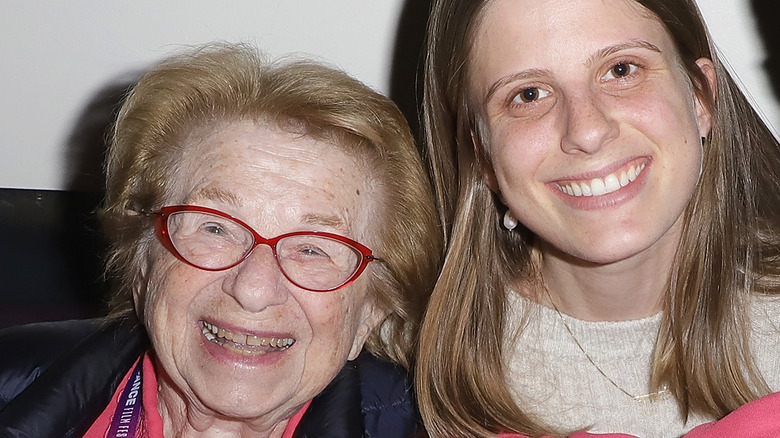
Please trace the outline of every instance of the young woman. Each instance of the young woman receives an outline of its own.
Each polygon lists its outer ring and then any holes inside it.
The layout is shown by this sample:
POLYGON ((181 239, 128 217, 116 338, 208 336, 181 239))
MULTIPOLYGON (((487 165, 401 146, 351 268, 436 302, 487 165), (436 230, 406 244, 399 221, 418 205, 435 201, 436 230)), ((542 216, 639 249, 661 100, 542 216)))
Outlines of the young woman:
POLYGON ((483 1, 443 0, 434 3, 429 29, 425 82, 424 121, 431 167, 447 243, 446 260, 423 325, 417 375, 420 408, 430 436, 493 436, 499 432, 563 436, 577 430, 605 433, 628 433, 644 437, 678 437, 699 425, 719 419, 752 400, 780 389, 780 301, 778 294, 780 147, 719 61, 694 0, 499 0, 483 1))

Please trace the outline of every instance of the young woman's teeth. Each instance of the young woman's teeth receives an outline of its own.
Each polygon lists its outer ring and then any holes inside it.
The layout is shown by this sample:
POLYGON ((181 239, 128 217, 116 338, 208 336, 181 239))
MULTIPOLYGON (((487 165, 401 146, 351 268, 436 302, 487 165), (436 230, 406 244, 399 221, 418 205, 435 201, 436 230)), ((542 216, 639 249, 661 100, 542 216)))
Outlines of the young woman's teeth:
POLYGON ((203 320, 202 325, 202 333, 207 340, 226 346, 230 343, 234 349, 241 349, 255 353, 262 353, 274 351, 281 351, 287 349, 296 342, 293 338, 260 337, 241 333, 232 332, 216 326, 203 320))
POLYGON ((618 190, 626 186, 636 179, 645 167, 645 163, 637 166, 631 166, 628 170, 624 171, 619 174, 611 174, 602 179, 600 178, 595 178, 588 182, 573 182, 565 184, 558 184, 557 187, 563 192, 571 196, 601 196, 618 190))

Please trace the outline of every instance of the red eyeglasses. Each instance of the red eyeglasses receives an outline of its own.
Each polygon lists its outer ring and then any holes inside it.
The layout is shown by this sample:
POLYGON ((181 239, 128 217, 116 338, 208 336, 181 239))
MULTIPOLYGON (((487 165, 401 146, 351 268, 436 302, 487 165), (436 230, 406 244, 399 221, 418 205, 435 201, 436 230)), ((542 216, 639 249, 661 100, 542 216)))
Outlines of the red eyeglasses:
POLYGON ((208 271, 218 271, 230 269, 245 260, 259 244, 270 246, 282 274, 293 284, 303 289, 316 292, 328 292, 344 287, 357 279, 370 262, 377 259, 369 248, 344 236, 326 232, 302 231, 283 234, 270 239, 264 238, 244 222, 225 213, 211 208, 189 205, 165 206, 152 214, 156 216, 157 235, 163 245, 182 261, 197 268, 208 271))

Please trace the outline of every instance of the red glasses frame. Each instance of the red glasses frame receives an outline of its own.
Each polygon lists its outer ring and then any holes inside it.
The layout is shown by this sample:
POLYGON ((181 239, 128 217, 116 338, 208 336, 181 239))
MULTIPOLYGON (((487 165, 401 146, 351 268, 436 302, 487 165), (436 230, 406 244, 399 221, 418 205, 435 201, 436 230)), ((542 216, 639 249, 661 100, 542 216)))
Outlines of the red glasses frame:
POLYGON ((302 231, 287 233, 271 238, 264 238, 250 226, 241 220, 221 211, 206 207, 191 205, 175 205, 163 207, 150 214, 155 216, 155 226, 158 238, 169 251, 180 260, 189 265, 205 271, 223 271, 234 267, 241 263, 249 257, 258 245, 268 245, 271 249, 280 271, 288 281, 300 288, 314 292, 327 292, 337 290, 354 282, 362 273, 371 261, 381 260, 374 256, 371 249, 347 237, 332 233, 319 231, 302 231), (194 264, 183 257, 175 247, 170 237, 168 229, 168 219, 171 215, 183 211, 190 211, 210 214, 228 219, 238 224, 250 232, 253 238, 253 243, 238 261, 228 266, 220 268, 206 268, 194 264), (307 235, 324 237, 341 242, 357 250, 361 255, 360 262, 353 274, 343 283, 328 289, 314 289, 303 286, 289 277, 282 266, 277 254, 276 243, 285 237, 307 235))

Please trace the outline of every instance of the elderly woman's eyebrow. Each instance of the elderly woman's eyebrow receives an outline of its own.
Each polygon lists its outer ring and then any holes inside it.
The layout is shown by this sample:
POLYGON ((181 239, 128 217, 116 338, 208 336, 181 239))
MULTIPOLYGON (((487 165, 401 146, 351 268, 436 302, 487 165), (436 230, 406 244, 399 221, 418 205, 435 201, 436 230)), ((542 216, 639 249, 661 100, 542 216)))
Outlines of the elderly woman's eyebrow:
POLYGON ((241 198, 230 192, 217 187, 207 186, 196 191, 186 198, 186 202, 197 202, 203 200, 218 201, 226 203, 232 206, 239 207, 244 204, 241 198))
MULTIPOLYGON (((186 198, 186 202, 191 203, 196 203, 205 200, 223 202, 235 207, 240 207, 245 204, 241 198, 233 193, 218 187, 205 187, 198 190, 186 198)), ((350 228, 345 218, 335 214, 306 213, 301 216, 301 221, 307 224, 322 226, 335 229, 344 232, 348 232, 350 228)))
POLYGON ((325 226, 346 232, 350 230, 347 221, 343 218, 339 216, 314 213, 307 213, 302 216, 302 221, 308 224, 325 226))

